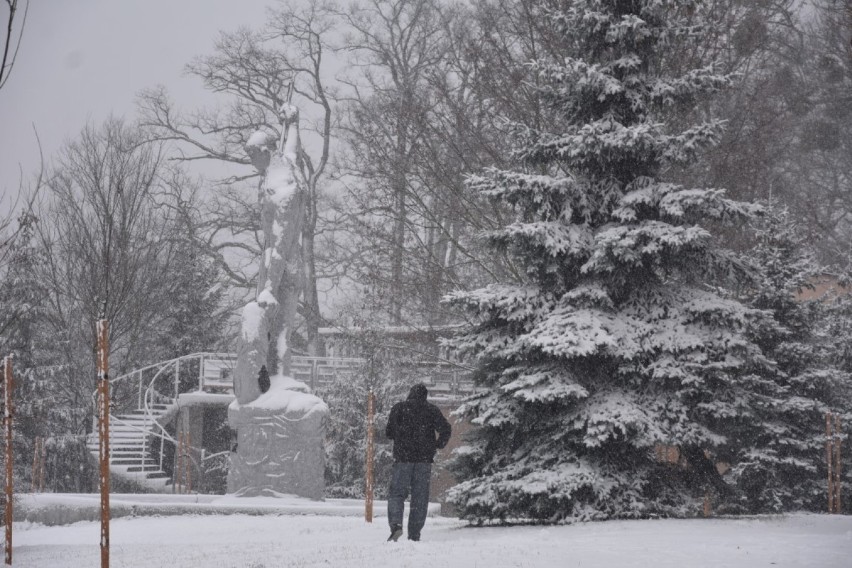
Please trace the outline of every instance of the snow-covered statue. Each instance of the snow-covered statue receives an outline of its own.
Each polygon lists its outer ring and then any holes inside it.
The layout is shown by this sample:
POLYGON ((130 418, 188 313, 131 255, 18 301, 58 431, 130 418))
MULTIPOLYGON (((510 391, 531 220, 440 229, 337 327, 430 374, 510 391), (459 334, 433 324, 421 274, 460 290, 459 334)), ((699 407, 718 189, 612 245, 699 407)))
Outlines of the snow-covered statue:
POLYGON ((262 176, 259 198, 264 245, 255 300, 248 303, 243 309, 241 337, 234 375, 235 401, 230 405, 228 415, 231 428, 236 430, 236 447, 232 453, 228 479, 228 492, 240 495, 291 494, 320 499, 324 491, 324 456, 322 442, 328 408, 321 399, 311 394, 307 385, 291 377, 291 342, 301 278, 300 236, 304 217, 307 186, 301 156, 298 108, 284 102, 279 111, 282 132, 280 142, 276 145, 273 138, 262 132, 252 135, 246 145, 246 152, 262 176))

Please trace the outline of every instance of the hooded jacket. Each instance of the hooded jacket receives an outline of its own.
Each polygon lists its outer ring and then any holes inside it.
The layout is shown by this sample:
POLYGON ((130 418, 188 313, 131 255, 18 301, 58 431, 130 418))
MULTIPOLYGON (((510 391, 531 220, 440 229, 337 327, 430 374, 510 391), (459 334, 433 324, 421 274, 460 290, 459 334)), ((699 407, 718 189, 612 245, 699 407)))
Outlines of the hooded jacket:
POLYGON ((427 402, 428 391, 424 385, 419 384, 412 387, 406 400, 396 404, 392 407, 386 429, 386 436, 394 441, 393 456, 395 462, 406 463, 432 463, 437 449, 444 448, 448 442, 451 434, 451 426, 437 406, 427 402))

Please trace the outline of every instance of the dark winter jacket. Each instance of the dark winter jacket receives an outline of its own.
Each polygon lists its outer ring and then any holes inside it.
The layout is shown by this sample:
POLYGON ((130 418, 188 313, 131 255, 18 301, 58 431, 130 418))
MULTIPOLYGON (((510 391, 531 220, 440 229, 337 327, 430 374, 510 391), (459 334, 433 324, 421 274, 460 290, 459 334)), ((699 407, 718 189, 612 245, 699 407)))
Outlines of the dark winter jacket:
POLYGON ((395 462, 406 463, 431 463, 437 450, 446 446, 451 434, 451 426, 437 406, 427 402, 427 389, 423 384, 413 386, 406 401, 395 404, 391 410, 386 430, 386 436, 394 441, 393 455, 395 462))

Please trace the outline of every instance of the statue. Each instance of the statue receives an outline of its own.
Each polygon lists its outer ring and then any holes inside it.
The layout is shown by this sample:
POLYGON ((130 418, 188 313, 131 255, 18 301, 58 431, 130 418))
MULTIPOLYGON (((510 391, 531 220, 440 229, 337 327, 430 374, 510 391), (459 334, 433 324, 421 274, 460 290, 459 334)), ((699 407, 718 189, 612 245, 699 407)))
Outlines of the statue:
POLYGON ((321 499, 324 491, 324 456, 322 444, 328 408, 322 400, 310 393, 307 385, 291 377, 291 341, 301 280, 300 236, 305 212, 307 184, 301 155, 298 109, 287 102, 280 106, 281 138, 278 145, 265 132, 257 132, 250 137, 245 150, 262 176, 259 195, 264 244, 255 299, 243 308, 241 336, 234 376, 235 401, 229 406, 229 423, 236 432, 236 446, 232 452, 228 478, 228 492, 239 495, 290 494, 321 499))

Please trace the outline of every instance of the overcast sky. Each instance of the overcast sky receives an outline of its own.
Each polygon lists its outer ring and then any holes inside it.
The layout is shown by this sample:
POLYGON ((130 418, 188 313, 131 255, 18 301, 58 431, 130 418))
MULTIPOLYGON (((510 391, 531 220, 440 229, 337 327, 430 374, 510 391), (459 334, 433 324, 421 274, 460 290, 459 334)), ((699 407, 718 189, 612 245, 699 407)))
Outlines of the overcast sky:
MULTIPOLYGON (((0 194, 17 194, 21 168, 27 177, 38 167, 38 149, 32 125, 37 129, 47 159, 67 140, 73 137, 90 121, 99 122, 112 113, 133 118, 135 95, 143 88, 164 84, 179 105, 191 105, 194 100, 208 100, 199 81, 181 76, 183 66, 196 56, 210 53, 219 30, 233 30, 241 26, 258 27, 264 22, 265 9, 275 0, 32 0, 16 65, 7 85, 0 92, 0 194)), ((8 12, 4 1, 0 10, 4 26, 8 12)))

